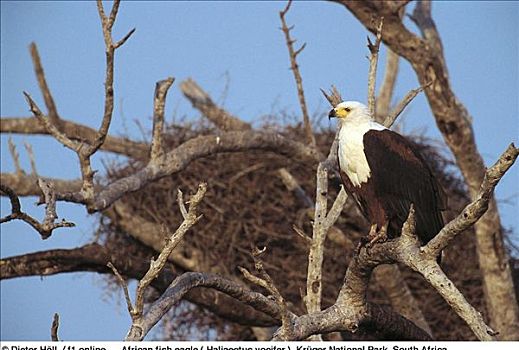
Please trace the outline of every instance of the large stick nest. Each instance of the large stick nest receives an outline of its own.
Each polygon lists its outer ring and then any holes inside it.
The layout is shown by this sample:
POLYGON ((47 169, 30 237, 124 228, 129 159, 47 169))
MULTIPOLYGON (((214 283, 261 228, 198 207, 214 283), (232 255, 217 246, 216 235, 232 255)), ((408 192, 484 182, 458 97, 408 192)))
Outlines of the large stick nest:
MULTIPOLYGON (((180 248, 187 257, 197 254, 200 271, 218 272, 236 279, 242 279, 236 266, 243 266, 250 270, 254 270, 250 253, 252 246, 268 247, 263 257, 264 265, 283 295, 290 303, 291 309, 298 314, 305 312, 302 294, 306 288, 307 248, 303 240, 293 230, 294 223, 311 236, 311 218, 313 210, 305 207, 294 194, 287 190, 278 174, 280 168, 285 167, 292 173, 310 197, 314 199, 316 166, 303 164, 272 153, 256 152, 218 154, 194 161, 183 172, 167 177, 121 199, 131 209, 133 214, 151 222, 168 225, 174 231, 182 220, 176 201, 177 188, 181 188, 185 192, 194 191, 199 182, 207 181, 208 191, 200 208, 203 218, 186 236, 180 248)), ((349 201, 336 225, 339 237, 327 241, 323 269, 323 308, 334 302, 355 247, 361 237, 368 232, 367 223, 353 203, 349 201)), ((481 275, 479 269, 473 230, 459 236, 446 250, 442 266, 447 274, 475 308, 485 312, 481 275)), ((436 338, 446 340, 475 339, 471 331, 438 294, 417 274, 403 268, 403 274, 436 338)), ((250 332, 192 307, 177 308, 174 318, 167 321, 166 337, 178 338, 195 337, 215 337, 208 329, 216 330, 216 338, 225 339, 250 339, 250 332), (197 326, 198 331, 186 325, 197 326)), ((430 140, 415 137, 415 141, 421 149, 448 194, 450 210, 446 213, 447 219, 452 218, 468 201, 466 190, 455 173, 453 165, 430 140)), ((168 148, 173 148, 196 135, 217 133, 210 127, 185 124, 169 127, 165 141, 168 148)), ((125 176, 143 165, 137 160, 109 169, 109 181, 125 176)), ((317 142, 323 153, 327 154, 334 134, 327 130, 317 133, 317 142)), ((382 305, 390 303, 376 282, 372 282, 369 299, 382 305)), ((278 131, 288 137, 300 140, 304 139, 302 127, 285 127, 278 131)), ((109 233, 108 238, 123 235, 112 222, 103 224, 109 233)), ((338 178, 332 178, 329 199, 334 199, 340 184, 338 178)))

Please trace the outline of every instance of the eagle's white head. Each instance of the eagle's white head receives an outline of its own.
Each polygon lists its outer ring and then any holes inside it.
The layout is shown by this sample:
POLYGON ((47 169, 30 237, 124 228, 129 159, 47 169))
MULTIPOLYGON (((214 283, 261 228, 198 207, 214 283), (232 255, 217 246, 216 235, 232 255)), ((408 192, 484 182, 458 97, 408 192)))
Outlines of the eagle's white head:
POLYGON ((341 124, 346 123, 363 123, 372 121, 372 117, 369 111, 367 106, 359 102, 355 101, 345 101, 340 103, 334 108, 329 112, 329 118, 337 118, 341 124))

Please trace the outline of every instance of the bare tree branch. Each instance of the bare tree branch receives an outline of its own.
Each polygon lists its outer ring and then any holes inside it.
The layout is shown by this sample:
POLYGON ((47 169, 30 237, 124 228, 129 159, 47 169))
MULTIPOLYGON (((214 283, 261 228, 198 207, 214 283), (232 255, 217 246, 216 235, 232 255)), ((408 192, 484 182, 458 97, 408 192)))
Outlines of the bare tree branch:
POLYGON ((292 322, 292 327, 288 332, 281 328, 275 333, 273 340, 302 340, 313 334, 319 334, 337 331, 344 331, 355 332, 360 328, 368 326, 385 333, 385 339, 429 340, 430 336, 411 322, 402 317, 367 302, 366 293, 373 268, 382 263, 392 262, 392 257, 388 256, 396 249, 393 245, 398 246, 399 239, 375 245, 369 252, 363 248, 359 255, 355 256, 353 260, 348 267, 340 293, 334 305, 322 311, 297 317, 292 322))
POLYGON ((183 238, 186 232, 194 225, 198 222, 201 217, 197 213, 197 209, 207 190, 207 185, 203 183, 199 185, 198 190, 191 198, 189 204, 189 208, 183 222, 173 234, 168 235, 169 237, 164 247, 156 260, 151 259, 150 267, 148 271, 139 282, 137 288, 135 306, 131 309, 130 314, 132 318, 132 324, 125 340, 140 340, 147 334, 143 330, 143 323, 146 323, 147 315, 143 315, 144 307, 144 293, 154 279, 156 279, 163 269, 169 256, 173 250, 183 238))
POLYGON ((312 238, 311 238, 300 228, 295 225, 292 226, 292 227, 295 232, 301 237, 304 243, 309 247, 311 246, 312 242, 312 238))
MULTIPOLYGON (((137 142, 122 138, 111 136, 107 136, 105 143, 101 146, 101 150, 103 150, 131 157, 137 159, 142 159, 147 157, 149 152, 149 146, 143 143, 137 142)), ((44 125, 41 124, 36 118, 30 117, 14 118, 0 117, 0 133, 36 134, 47 135, 51 134, 44 125)), ((97 131, 89 127, 60 118, 59 126, 62 133, 69 139, 84 143, 90 144, 94 138, 97 131)))
POLYGON ((155 162, 159 162, 163 160, 164 152, 164 147, 162 143, 162 134, 164 126, 164 112, 167 93, 169 89, 172 85, 174 81, 174 78, 170 78, 157 82, 155 90, 154 105, 153 128, 152 140, 151 147, 151 152, 150 156, 151 160, 155 162))
POLYGON ((290 37, 290 31, 293 27, 288 28, 285 17, 291 6, 292 0, 289 0, 284 10, 280 11, 279 14, 282 25, 281 29, 284 34, 287 48, 288 48, 291 67, 296 83, 299 101, 302 112, 305 131, 308 143, 315 148, 316 144, 315 137, 313 133, 312 128, 307 108, 301 76, 297 62, 297 57, 304 49, 306 46, 306 42, 298 49, 295 51, 293 45, 296 41, 290 37))
POLYGON ((378 266, 373 272, 374 281, 380 286, 390 302, 392 307, 395 311, 411 321, 426 332, 433 337, 434 336, 417 300, 413 294, 398 265, 394 264, 384 264, 378 266))
POLYGON ((368 107, 371 115, 375 116, 376 114, 375 93, 377 68, 378 62, 378 57, 380 44, 382 37, 382 30, 384 19, 385 18, 381 17, 377 26, 376 37, 375 43, 372 43, 369 37, 367 38, 368 42, 368 48, 370 52, 370 66, 368 76, 368 107))
POLYGON ((113 264, 112 262, 108 262, 107 265, 112 271, 121 287, 123 291, 128 311, 133 318, 134 312, 134 308, 129 294, 128 285, 127 283, 117 269, 113 264))
MULTIPOLYGON (((322 265, 324 257, 324 245, 328 231, 335 223, 342 211, 347 195, 342 187, 333 205, 332 209, 329 214, 327 209, 328 191, 328 170, 322 161, 318 166, 316 176, 316 200, 313 227, 313 233, 308 256, 307 285, 305 303, 308 313, 313 313, 321 311, 322 287, 322 265)), ((311 340, 323 340, 320 336, 313 336, 311 340)))
MULTIPOLYGON (((0 182, 4 185, 11 188, 17 196, 39 196, 42 194, 35 177, 31 175, 26 175, 19 176, 14 173, 0 173, 0 182)), ((53 183, 56 191, 57 200, 60 200, 60 193, 75 192, 81 188, 82 180, 65 180, 40 177, 45 181, 53 183)))
MULTIPOLYGON (((144 275, 149 268, 149 264, 142 259, 135 259, 136 256, 142 256, 143 246, 131 241, 126 243, 126 249, 122 250, 117 247, 108 248, 95 243, 72 249, 61 249, 39 252, 6 258, 0 260, 0 279, 8 279, 26 276, 45 276, 68 272, 79 272, 90 271, 107 274, 114 273, 107 266, 107 262, 112 262, 119 266, 119 271, 129 278, 137 279, 144 275)), ((263 327, 281 324, 277 316, 273 318, 267 315, 278 315, 276 304, 257 292, 258 298, 251 298, 251 300, 266 300, 265 306, 256 308, 268 310, 267 314, 256 310, 252 307, 247 306, 237 300, 247 299, 249 291, 236 283, 230 282, 238 288, 230 288, 237 294, 242 294, 235 299, 215 290, 201 289, 192 289, 182 296, 188 301, 192 302, 223 318, 243 325, 263 327)), ((176 275, 176 269, 172 269, 172 265, 168 265, 161 275, 151 283, 162 294, 176 275)))
MULTIPOLYGON (((159 235, 150 234, 150 232, 161 232, 162 228, 160 224, 145 219, 133 212, 129 206, 121 202, 117 202, 112 207, 104 212, 120 229, 132 236, 132 237, 146 246, 152 248, 155 252, 160 253, 164 247, 164 237, 159 235)), ((187 256, 181 251, 177 250, 173 250, 168 259, 171 262, 185 270, 192 271, 207 270, 209 267, 202 263, 198 258, 204 254, 199 249, 191 248, 191 256, 187 256)))
POLYGON ((120 1, 116 0, 113 5, 110 17, 106 18, 103 8, 102 2, 98 0, 97 4, 102 26, 106 49, 106 68, 105 91, 105 104, 104 113, 101 125, 95 135, 94 140, 89 143, 83 143, 70 139, 62 132, 58 128, 53 122, 58 120, 57 114, 53 100, 47 85, 46 85, 37 50, 35 44, 31 45, 31 52, 37 76, 41 82, 40 86, 45 97, 45 100, 49 110, 49 118, 46 118, 36 104, 28 94, 24 92, 26 98, 32 112, 37 119, 44 125, 48 132, 62 144, 76 152, 78 156, 80 165, 83 182, 82 187, 77 197, 89 206, 95 201, 94 182, 94 176, 95 172, 92 170, 90 158, 103 144, 107 136, 112 117, 113 109, 113 88, 114 56, 116 48, 122 45, 130 36, 135 31, 133 30, 118 43, 113 44, 111 31, 115 20, 120 1), (54 113, 54 118, 50 117, 51 113, 54 113))
POLYGON ((23 176, 24 172, 20 164, 19 154, 16 149, 16 147, 10 136, 8 140, 9 151, 13 160, 15 167, 15 171, 17 176, 23 176))
POLYGON ((389 49, 387 49, 387 54, 384 77, 382 84, 380 88, 378 96, 376 99, 376 113, 375 117, 377 122, 384 123, 384 119, 388 116, 390 108, 395 85, 398 74, 399 68, 399 56, 389 49))
POLYGON ((228 112, 216 105, 208 94, 192 79, 188 79, 185 81, 181 82, 180 87, 185 97, 192 103, 193 107, 199 110, 208 119, 216 125, 220 129, 226 131, 251 130, 251 125, 232 115, 228 112))
POLYGON ((316 195, 315 210, 313 226, 313 235, 308 256, 308 265, 305 303, 308 313, 313 313, 321 310, 322 280, 322 264, 324 256, 324 244, 328 228, 325 221, 327 213, 328 171, 321 162, 318 166, 316 176, 316 195))
POLYGON ((135 29, 133 29, 119 42, 114 44, 112 36, 112 28, 115 21, 119 6, 121 0, 115 0, 109 17, 107 18, 104 12, 102 1, 98 0, 97 3, 98 10, 101 21, 106 51, 106 67, 105 90, 105 99, 104 112, 102 122, 95 139, 84 155, 88 157, 96 152, 103 143, 107 135, 112 118, 114 102, 114 92, 113 88, 114 74, 114 62, 115 50, 118 48, 134 33, 135 29))
MULTIPOLYGON (((394 89, 398 74, 399 68, 399 56, 389 48, 387 48, 387 54, 384 78, 377 98, 376 99, 376 110, 375 118, 377 122, 387 124, 390 122, 384 123, 384 119, 389 115, 394 89)), ((399 3, 397 1, 387 4, 395 6, 394 11, 398 12, 400 19, 405 15, 405 6, 408 1, 404 1, 399 3)), ((391 121, 390 125, 392 125, 391 121)))
POLYGON ((96 202, 88 208, 91 212, 103 210, 125 194, 139 189, 151 182, 184 169, 192 160, 223 152, 238 152, 248 150, 260 150, 273 152, 311 163, 317 160, 316 151, 300 143, 285 138, 279 134, 250 131, 225 132, 217 136, 199 136, 189 140, 165 155, 165 160, 163 166, 148 165, 134 174, 116 181, 102 189, 96 196, 96 202))
POLYGON ((395 261, 402 262, 416 271, 422 274, 425 279, 434 287, 453 309, 469 326, 479 340, 493 340, 493 336, 497 334, 490 327, 486 325, 481 314, 469 304, 463 295, 454 285, 443 272, 435 260, 436 256, 429 256, 421 254, 419 241, 415 234, 415 230, 416 222, 414 214, 414 208, 412 205, 408 219, 403 225, 401 239, 398 241, 399 247, 392 251, 397 252, 396 256, 390 253, 395 261))
POLYGON ((278 171, 278 175, 282 180, 284 184, 289 191, 294 193, 299 200, 308 208, 313 208, 314 204, 313 200, 308 196, 304 190, 300 185, 292 174, 285 168, 280 168, 278 171))
POLYGON ((24 141, 24 146, 28 155, 30 161, 31 171, 31 176, 36 177, 38 177, 38 174, 36 165, 35 156, 32 147, 30 143, 24 141))
POLYGON ((280 319, 280 311, 276 303, 271 300, 260 293, 249 291, 239 284, 214 274, 191 272, 187 272, 176 278, 158 300, 152 304, 144 317, 139 330, 127 336, 127 340, 142 340, 145 336, 152 328, 165 314, 169 310, 185 296, 189 292, 195 288, 200 287, 210 288, 226 294, 252 307, 257 310, 261 310, 275 319, 280 319))
POLYGON ((51 92, 46 80, 43 68, 36 44, 34 42, 30 44, 30 51, 37 80, 44 99, 44 101, 48 111, 48 116, 51 123, 59 128, 59 124, 60 118, 51 92))
POLYGON ((279 291, 274 282, 263 266, 263 262, 258 257, 266 251, 266 246, 261 250, 256 247, 254 247, 251 255, 254 259, 256 271, 259 273, 260 277, 252 275, 249 271, 242 267, 239 268, 245 278, 251 282, 260 286, 266 289, 274 299, 280 311, 281 321, 282 321, 281 328, 283 331, 289 333, 291 328, 291 323, 295 316, 288 309, 287 303, 279 291))
POLYGON ((184 219, 186 219, 188 215, 188 212, 185 206, 184 200, 183 197, 183 192, 179 189, 177 189, 177 202, 179 206, 180 211, 183 218, 184 219))
POLYGON ((51 340, 54 341, 59 341, 58 333, 59 323, 59 314, 57 313, 55 313, 53 317, 53 321, 51 327, 51 340))
POLYGON ((45 217, 42 223, 25 213, 21 211, 21 207, 19 199, 15 192, 11 188, 0 182, 0 191, 3 195, 7 195, 11 202, 11 214, 8 215, 0 219, 0 223, 4 223, 16 219, 24 221, 33 227, 40 235, 42 239, 46 239, 50 237, 54 229, 64 227, 75 227, 74 223, 63 220, 60 222, 53 222, 57 219, 56 208, 55 210, 56 201, 54 189, 51 182, 49 183, 42 179, 38 179, 38 184, 44 195, 46 206, 45 213, 45 217))
POLYGON ((391 126, 392 126, 398 117, 412 100, 422 91, 434 83, 431 81, 422 86, 415 89, 410 90, 391 112, 388 114, 384 121, 383 125, 389 128, 391 126))
POLYGON ((52 121, 43 114, 37 105, 28 93, 24 92, 25 97, 32 113, 38 119, 42 125, 44 125, 48 133, 53 136, 56 140, 66 147, 76 152, 80 149, 80 143, 69 138, 58 129, 52 122, 52 121))
POLYGON ((474 200, 467 206, 463 210, 457 217, 446 225, 423 249, 424 254, 431 256, 437 256, 457 235, 470 227, 480 219, 487 210, 495 188, 503 176, 514 163, 519 154, 519 149, 512 143, 507 149, 499 158, 495 164, 487 170, 479 191, 474 200))

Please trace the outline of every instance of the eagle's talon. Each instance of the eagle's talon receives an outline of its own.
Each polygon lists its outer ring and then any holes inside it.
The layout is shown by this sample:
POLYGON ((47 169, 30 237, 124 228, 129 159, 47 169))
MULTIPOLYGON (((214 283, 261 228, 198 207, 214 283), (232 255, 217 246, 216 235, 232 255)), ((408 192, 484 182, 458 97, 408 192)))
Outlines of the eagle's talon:
POLYGON ((366 237, 362 237, 360 242, 357 248, 357 254, 360 253, 361 247, 365 247, 367 251, 374 246, 374 244, 378 242, 382 243, 388 240, 387 231, 387 224, 381 227, 377 233, 377 226, 378 225, 374 224, 370 226, 370 231, 366 237))

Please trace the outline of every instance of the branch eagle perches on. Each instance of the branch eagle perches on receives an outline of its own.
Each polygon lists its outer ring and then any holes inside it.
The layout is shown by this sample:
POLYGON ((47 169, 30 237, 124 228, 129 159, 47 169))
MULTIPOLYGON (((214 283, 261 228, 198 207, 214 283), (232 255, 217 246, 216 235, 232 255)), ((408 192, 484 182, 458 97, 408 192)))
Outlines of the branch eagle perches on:
POLYGON ((476 200, 470 203, 455 219, 448 223, 432 241, 422 248, 414 233, 415 227, 414 208, 410 213, 399 238, 374 245, 369 251, 363 247, 357 257, 350 263, 338 298, 334 305, 323 311, 298 317, 292 323, 293 327, 287 332, 278 331, 273 340, 302 340, 311 335, 335 331, 348 331, 355 332, 360 326, 374 323, 382 329, 389 319, 394 323, 389 332, 397 332, 394 334, 386 334, 391 340, 397 333, 399 337, 404 336, 408 339, 423 340, 430 339, 428 334, 408 321, 386 312, 367 302, 365 297, 372 268, 381 264, 400 262, 424 276, 429 283, 433 286, 468 325, 480 340, 492 340, 497 333, 485 323, 480 313, 472 307, 443 272, 436 262, 437 250, 446 246, 450 240, 480 219, 488 206, 491 195, 499 181, 514 163, 519 154, 519 150, 512 144, 487 171, 476 200))

